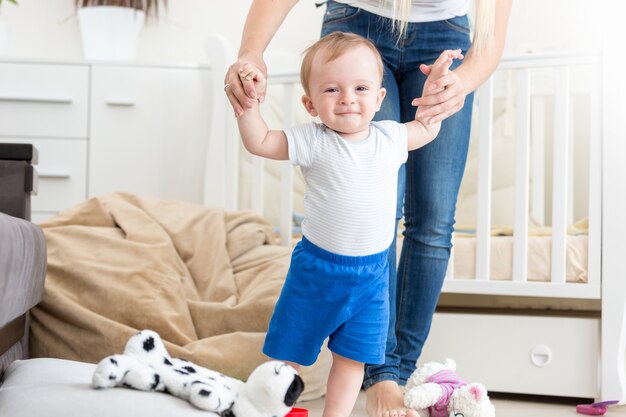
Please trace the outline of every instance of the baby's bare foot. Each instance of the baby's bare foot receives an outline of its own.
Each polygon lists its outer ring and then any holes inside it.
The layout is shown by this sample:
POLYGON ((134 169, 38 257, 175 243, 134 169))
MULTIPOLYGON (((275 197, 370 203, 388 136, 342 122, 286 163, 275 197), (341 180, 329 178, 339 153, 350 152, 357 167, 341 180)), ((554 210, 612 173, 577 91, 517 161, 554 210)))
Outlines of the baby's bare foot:
POLYGON ((418 417, 416 410, 408 410, 404 405, 402 388, 394 381, 381 381, 370 387, 366 392, 366 410, 369 417, 418 417))

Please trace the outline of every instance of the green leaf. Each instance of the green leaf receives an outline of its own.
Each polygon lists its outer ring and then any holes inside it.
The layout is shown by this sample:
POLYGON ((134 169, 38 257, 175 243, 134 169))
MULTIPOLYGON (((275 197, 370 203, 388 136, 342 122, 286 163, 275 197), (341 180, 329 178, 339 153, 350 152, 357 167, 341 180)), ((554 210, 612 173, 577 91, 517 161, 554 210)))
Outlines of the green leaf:
MULTIPOLYGON (((18 5, 17 0, 6 0, 9 2, 17 6, 18 5)), ((0 0, 0 6, 2 5, 3 1, 4 0, 0 0)))

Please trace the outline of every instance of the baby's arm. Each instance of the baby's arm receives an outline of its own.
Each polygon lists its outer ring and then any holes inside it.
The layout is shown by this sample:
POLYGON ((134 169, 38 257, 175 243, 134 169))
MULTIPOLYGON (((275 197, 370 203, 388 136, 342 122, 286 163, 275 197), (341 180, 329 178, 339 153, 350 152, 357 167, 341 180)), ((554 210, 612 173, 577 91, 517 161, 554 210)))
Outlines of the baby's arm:
POLYGON ((237 119, 238 126, 241 138, 245 148, 252 154, 276 160, 288 160, 288 144, 286 134, 281 130, 270 130, 260 114, 259 103, 254 103, 252 108, 245 110, 237 119))
MULTIPOLYGON (((416 110, 415 120, 405 124, 408 132, 408 151, 413 150, 421 147, 432 141, 436 137, 440 130, 441 122, 430 124, 427 117, 418 117, 419 111, 426 109, 423 107, 416 110)), ((424 85, 423 94, 433 95, 438 93, 436 81, 448 74, 453 59, 462 59, 463 57, 460 50, 445 50, 437 59, 433 64, 430 72, 424 85)))

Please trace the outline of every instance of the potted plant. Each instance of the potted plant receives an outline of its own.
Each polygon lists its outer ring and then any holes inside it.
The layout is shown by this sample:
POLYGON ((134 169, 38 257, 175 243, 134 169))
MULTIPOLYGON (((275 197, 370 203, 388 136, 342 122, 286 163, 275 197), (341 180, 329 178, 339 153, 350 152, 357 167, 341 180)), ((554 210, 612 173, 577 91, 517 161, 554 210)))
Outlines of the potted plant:
POLYGON ((167 0, 76 0, 76 4, 83 44, 84 58, 91 59, 120 60, 132 60, 135 56, 137 40, 147 18, 157 19, 162 10, 167 5, 167 0))
MULTIPOLYGON (((0 19, 0 57, 5 54, 8 42, 8 28, 7 24, 0 19)), ((2 1, 4 0, 0 0, 0 18, 1 18, 2 5, 6 2, 2 1)), ((17 0, 5 0, 17 6, 17 0)))
MULTIPOLYGON (((104 6, 130 8, 142 12, 146 15, 151 17, 158 18, 161 8, 166 6, 168 0, 76 0, 76 6, 80 8, 104 6)), ((15 0, 7 0, 14 3, 15 3, 15 0)), ((2 0, 0 0, 1 4, 2 0)))
MULTIPOLYGON (((17 1, 15 0, 7 0, 8 2, 13 4, 16 5, 17 5, 17 1)), ((3 4, 3 0, 0 0, 0 9, 2 5, 3 4)))

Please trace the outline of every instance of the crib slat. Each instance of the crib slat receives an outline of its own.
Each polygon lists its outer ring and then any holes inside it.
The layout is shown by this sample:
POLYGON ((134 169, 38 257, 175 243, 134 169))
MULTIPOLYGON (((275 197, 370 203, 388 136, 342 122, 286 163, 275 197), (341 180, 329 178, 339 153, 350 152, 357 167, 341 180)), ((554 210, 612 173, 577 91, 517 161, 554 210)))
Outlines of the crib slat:
POLYGON ((532 186, 530 205, 531 219, 537 226, 545 226, 545 183, 546 179, 545 172, 545 140, 544 97, 533 97, 531 109, 532 114, 531 121, 532 119, 531 128, 532 132, 531 139, 531 154, 532 152, 530 178, 532 186))
POLYGON ((239 165, 240 153, 242 148, 240 136, 234 125, 228 129, 232 129, 232 134, 237 140, 226 144, 226 160, 227 162, 225 171, 230 179, 231 185, 226 190, 226 199, 225 208, 231 211, 235 211, 239 209, 238 197, 239 165))
POLYGON ((264 173, 265 167, 265 161, 262 157, 252 156, 251 189, 251 209, 257 213, 264 215, 264 191, 265 177, 264 173))
POLYGON ((601 129, 602 123, 601 100, 602 83, 599 78, 594 78, 595 80, 591 88, 591 93, 589 155, 589 202, 588 249, 588 285, 600 285, 601 277, 601 201, 602 195, 601 188, 602 144, 601 129))
POLYGON ((530 152, 529 148, 530 140, 529 136, 530 132, 530 73, 529 69, 517 70, 516 97, 516 165, 515 188, 516 192, 514 238, 513 273, 513 281, 522 282, 527 280, 528 239, 529 191, 529 158, 530 152))
MULTIPOLYGON (((281 168, 280 222, 280 243, 284 246, 292 246, 293 221, 293 168, 289 162, 285 161, 281 168)), ((284 85, 282 105, 282 113, 284 117, 283 123, 285 127, 289 127, 293 125, 294 114, 293 113, 293 98, 295 90, 293 82, 284 85)))
POLYGON ((566 234, 568 207, 568 199, 569 143, 569 67, 555 68, 555 102, 554 113, 555 117, 554 130, 553 162, 552 235, 551 277, 552 283, 566 283, 566 234))
POLYGON ((491 78, 480 87, 479 94, 479 153, 477 197, 477 222, 476 237, 477 241, 476 256, 476 280, 490 280, 490 242, 492 170, 492 151, 493 129, 492 125, 493 115, 493 79, 491 78))
POLYGON ((223 92, 223 78, 214 74, 225 74, 229 64, 235 61, 236 56, 226 37, 213 33, 207 40, 206 50, 211 63, 212 78, 211 87, 212 94, 211 111, 211 131, 207 148, 205 167, 203 201, 205 205, 215 205, 224 207, 228 210, 237 209, 238 195, 238 187, 239 147, 240 140, 230 104, 226 96, 223 92))

